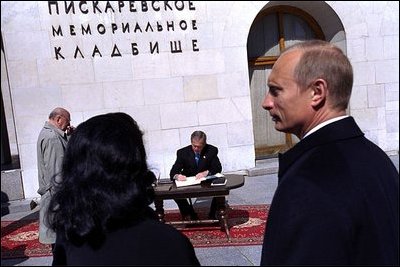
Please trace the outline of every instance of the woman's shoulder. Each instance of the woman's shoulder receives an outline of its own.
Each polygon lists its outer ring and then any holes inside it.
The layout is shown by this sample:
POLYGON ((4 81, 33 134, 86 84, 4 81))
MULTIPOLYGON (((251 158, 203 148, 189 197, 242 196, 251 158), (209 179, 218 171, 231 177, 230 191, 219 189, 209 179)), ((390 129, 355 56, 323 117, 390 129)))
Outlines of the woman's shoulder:
POLYGON ((186 250, 192 248, 189 238, 182 233, 171 225, 159 222, 158 220, 152 219, 144 219, 138 223, 124 229, 120 229, 119 234, 120 238, 124 239, 137 240, 142 240, 146 243, 159 248, 157 249, 168 250, 182 249, 186 250))
POLYGON ((131 241, 135 239, 136 243, 131 245, 130 249, 131 251, 133 245, 138 253, 140 250, 141 255, 145 255, 149 251, 157 255, 157 259, 152 259, 148 262, 158 265, 159 264, 168 265, 172 264, 177 265, 199 265, 193 246, 188 237, 171 225, 163 223, 153 219, 147 219, 142 221, 137 225, 128 230, 131 233, 125 233, 124 238, 131 241), (170 258, 172 254, 174 257, 170 258))

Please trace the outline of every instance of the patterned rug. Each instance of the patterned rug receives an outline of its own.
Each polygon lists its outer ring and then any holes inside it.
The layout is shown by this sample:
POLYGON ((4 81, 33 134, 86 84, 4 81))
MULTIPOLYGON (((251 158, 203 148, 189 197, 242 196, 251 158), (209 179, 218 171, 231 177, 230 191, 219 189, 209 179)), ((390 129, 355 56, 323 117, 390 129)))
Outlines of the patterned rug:
MULTIPOLYGON (((186 226, 185 228, 177 227, 182 232, 190 239, 194 247, 206 247, 229 246, 261 245, 263 241, 266 220, 269 208, 269 205, 235 205, 228 208, 228 222, 230 237, 229 241, 226 235, 225 230, 221 228, 219 224, 191 226, 186 226)), ((179 213, 175 211, 165 211, 165 215, 166 221, 179 221, 181 217, 179 213)), ((200 219, 206 218, 209 209, 196 210, 196 211, 200 219)))
POLYGON ((38 238, 38 220, 26 219, 27 220, 9 221, 1 221, 1 259, 18 258, 36 257, 47 256, 51 256, 51 245, 46 245, 39 243, 38 238))
MULTIPOLYGON (((237 246, 258 245, 262 244, 266 221, 269 205, 240 205, 236 206, 230 206, 228 210, 228 222, 231 239, 228 240, 225 232, 218 224, 208 225, 191 225, 186 227, 176 226, 180 231, 189 237, 195 247, 237 246)), ((34 257, 51 256, 51 249, 50 245, 44 245, 38 242, 38 220, 26 219, 27 220, 9 221, 1 221, 1 259, 34 257)), ((165 217, 166 221, 175 221, 180 219, 179 211, 175 210, 165 210, 165 217)), ((200 208, 197 212, 200 218, 205 218, 208 210, 200 208)))

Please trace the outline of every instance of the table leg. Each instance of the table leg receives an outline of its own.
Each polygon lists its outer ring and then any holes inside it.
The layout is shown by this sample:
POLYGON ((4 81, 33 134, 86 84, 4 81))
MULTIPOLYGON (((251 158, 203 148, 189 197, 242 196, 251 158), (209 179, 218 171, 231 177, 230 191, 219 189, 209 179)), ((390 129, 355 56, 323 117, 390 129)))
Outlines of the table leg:
POLYGON ((157 215, 158 220, 163 223, 165 223, 164 215, 163 200, 161 199, 155 199, 154 202, 155 207, 155 211, 157 215))
POLYGON ((217 209, 217 215, 220 222, 221 228, 224 228, 228 239, 230 242, 230 236, 228 222, 228 215, 226 209, 226 203, 224 195, 223 197, 215 197, 216 201, 217 209))

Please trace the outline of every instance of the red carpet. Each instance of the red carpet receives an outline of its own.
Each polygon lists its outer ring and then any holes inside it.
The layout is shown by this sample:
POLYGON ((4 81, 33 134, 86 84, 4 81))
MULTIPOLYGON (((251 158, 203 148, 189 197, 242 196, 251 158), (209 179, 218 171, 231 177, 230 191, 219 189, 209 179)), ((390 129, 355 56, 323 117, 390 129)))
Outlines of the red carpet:
MULTIPOLYGON (((231 239, 229 242, 225 233, 218 224, 203 226, 190 226, 186 228, 179 228, 183 233, 189 237, 195 247, 237 246, 256 245, 262 244, 266 221, 269 205, 241 205, 237 206, 231 206, 228 211, 229 217, 228 223, 229 225, 231 239)), ((51 256, 51 249, 50 245, 43 245, 38 242, 38 220, 21 220, 17 221, 1 221, 1 259, 32 257, 51 256)), ((179 220, 180 216, 178 210, 166 210, 166 221, 179 220)), ((208 211, 204 209, 197 211, 200 218, 204 218, 208 211)))
POLYGON ((1 259, 15 258, 36 257, 47 256, 51 255, 51 245, 44 245, 38 242, 38 220, 20 220, 18 221, 1 221, 1 259))
MULTIPOLYGON (((225 231, 217 224, 209 226, 191 226, 184 228, 179 228, 185 235, 189 237, 194 247, 205 247, 230 246, 261 245, 263 241, 265 226, 269 205, 239 205, 237 206, 230 206, 228 213, 228 223, 231 240, 228 241, 225 231)), ((180 217, 179 213, 175 211, 166 211, 166 221, 171 220, 178 221, 180 217)), ((208 208, 207 210, 196 210, 200 218, 200 219, 205 218, 208 212, 208 208)))

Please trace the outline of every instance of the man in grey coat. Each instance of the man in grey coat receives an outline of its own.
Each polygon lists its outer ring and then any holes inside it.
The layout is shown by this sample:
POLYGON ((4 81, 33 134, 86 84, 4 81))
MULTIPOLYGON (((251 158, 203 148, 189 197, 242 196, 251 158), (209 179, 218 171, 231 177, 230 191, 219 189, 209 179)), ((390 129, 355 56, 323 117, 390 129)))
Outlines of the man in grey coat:
POLYGON ((38 175, 39 188, 37 192, 41 197, 40 201, 39 234, 39 242, 45 244, 55 244, 55 233, 49 230, 44 221, 46 211, 52 194, 51 181, 54 177, 58 177, 61 173, 63 159, 68 139, 68 135, 72 134, 73 128, 70 124, 70 113, 64 108, 56 107, 49 115, 49 119, 45 123, 39 135, 37 143, 37 153, 38 175))

